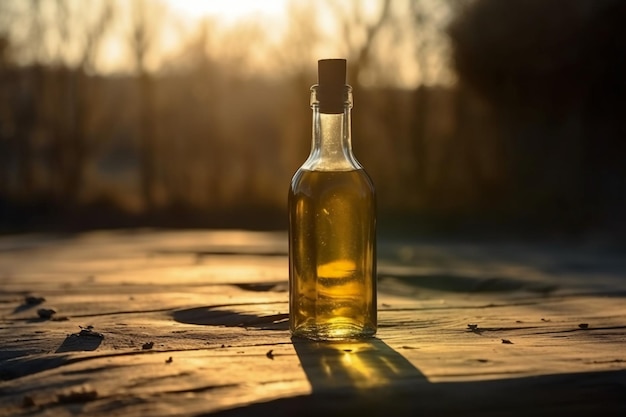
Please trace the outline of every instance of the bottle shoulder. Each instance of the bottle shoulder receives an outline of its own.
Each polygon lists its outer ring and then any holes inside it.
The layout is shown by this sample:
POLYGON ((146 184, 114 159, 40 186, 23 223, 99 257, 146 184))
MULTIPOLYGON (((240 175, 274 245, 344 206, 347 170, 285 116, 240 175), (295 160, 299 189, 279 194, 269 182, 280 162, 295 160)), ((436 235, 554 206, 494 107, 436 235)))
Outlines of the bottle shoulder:
POLYGON ((363 170, 362 166, 352 154, 343 150, 340 152, 335 152, 322 156, 319 151, 314 149, 307 160, 303 164, 299 169, 315 172, 341 172, 359 170, 363 170))
POLYGON ((373 195, 375 191, 374 185, 372 179, 363 168, 347 170, 310 170, 302 167, 297 170, 292 179, 291 184, 291 191, 294 192, 325 188, 332 189, 343 192, 362 192, 373 195))

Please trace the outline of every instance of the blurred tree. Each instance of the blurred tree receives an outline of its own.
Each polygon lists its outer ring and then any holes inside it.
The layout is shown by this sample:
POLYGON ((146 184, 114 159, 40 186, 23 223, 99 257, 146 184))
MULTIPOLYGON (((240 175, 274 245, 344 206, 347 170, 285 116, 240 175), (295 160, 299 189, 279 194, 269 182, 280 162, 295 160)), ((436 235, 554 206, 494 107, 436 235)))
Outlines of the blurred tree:
POLYGON ((391 0, 381 0, 379 9, 374 12, 367 11, 369 4, 358 0, 338 2, 328 0, 338 22, 341 39, 346 50, 346 55, 349 63, 348 72, 348 81, 358 88, 361 83, 361 74, 371 63, 373 50, 376 38, 384 27, 392 22, 391 5, 391 0))
MULTIPOLYGON (((9 115, 12 111, 10 101, 10 95, 5 87, 11 82, 11 76, 9 72, 12 65, 9 51, 10 41, 4 33, 0 32, 0 199, 8 194, 10 181, 10 177, 9 173, 11 161, 9 155, 10 148, 9 143, 9 138, 12 128, 12 121, 9 115)), ((2 10, 0 5, 0 15, 2 10)))
POLYGON ((139 140, 141 160, 140 173, 140 188, 144 206, 149 212, 155 208, 156 169, 155 165, 156 151, 154 109, 154 80, 148 69, 147 57, 155 47, 156 39, 156 33, 159 29, 158 20, 161 16, 157 12, 156 3, 145 0, 133 0, 131 7, 131 32, 129 41, 133 56, 138 79, 139 95, 139 140))
POLYGON ((278 76, 284 76, 287 87, 288 101, 284 107, 290 109, 289 117, 276 123, 284 123, 282 131, 283 169, 290 174, 294 172, 308 154, 312 143, 306 139, 310 138, 311 111, 308 105, 308 93, 310 86, 316 81, 316 62, 318 53, 316 47, 320 45, 321 37, 319 26, 319 18, 313 1, 289 1, 288 6, 288 24, 285 35, 273 54, 278 64, 278 76))
POLYGON ((87 76, 95 71, 95 63, 100 51, 100 47, 112 21, 113 9, 110 0, 79 2, 68 0, 18 2, 10 1, 3 4, 11 17, 8 21, 1 22, 8 34, 8 48, 12 49, 15 61, 21 63, 23 67, 16 66, 11 69, 13 81, 9 87, 12 93, 15 128, 7 142, 11 143, 13 164, 9 165, 8 170, 17 167, 17 193, 28 199, 40 190, 50 194, 63 203, 76 203, 83 189, 86 167, 89 163, 91 142, 93 130, 92 119, 98 105, 98 99, 87 76))
MULTIPOLYGON (((411 129, 412 135, 412 147, 414 162, 414 180, 415 190, 422 201, 430 200, 437 187, 429 179, 429 168, 433 170, 432 163, 430 167, 427 161, 432 161, 428 147, 428 122, 432 119, 429 93, 430 87, 437 78, 436 72, 438 68, 433 64, 433 57, 443 58, 444 54, 442 42, 443 34, 447 18, 449 18, 450 7, 459 1, 457 0, 447 2, 434 2, 430 0, 411 0, 409 4, 409 14, 413 28, 414 55, 419 75, 419 84, 414 90, 413 96, 412 123, 411 129)), ((442 163, 443 173, 450 172, 448 163, 442 163)))
POLYGON ((626 104, 626 44, 621 40, 626 39, 626 3, 620 0, 606 0, 598 1, 576 0, 565 3, 558 0, 476 0, 456 21, 450 31, 454 44, 454 58, 461 80, 479 92, 491 102, 506 146, 510 192, 505 198, 515 210, 533 221, 541 221, 550 227, 558 226, 576 229, 586 226, 626 225, 622 214, 626 207, 626 145, 624 140, 625 124, 622 112, 626 104))
POLYGON ((13 128, 10 136, 7 141, 9 151, 14 162, 4 167, 9 171, 8 175, 12 178, 13 191, 21 198, 25 198, 34 192, 36 188, 35 174, 35 132, 41 117, 43 101, 39 97, 43 88, 45 75, 41 63, 45 58, 46 53, 45 44, 45 29, 42 8, 39 0, 32 0, 27 3, 23 3, 21 9, 16 2, 3 3, 3 24, 9 43, 8 48, 14 51, 23 49, 31 54, 33 65, 18 73, 14 70, 9 70, 8 82, 5 88, 11 88, 10 98, 13 102, 11 116, 13 128), (23 33, 22 38, 17 41, 12 37, 15 30, 16 22, 26 14, 29 18, 22 22, 23 33))
MULTIPOLYGON (((59 22, 71 22, 67 24, 59 24, 60 40, 56 57, 62 58, 66 52, 68 44, 77 43, 77 65, 68 70, 64 68, 68 61, 59 63, 65 76, 66 90, 65 94, 66 99, 61 107, 67 111, 66 124, 57 135, 56 153, 62 162, 55 167, 60 167, 62 198, 69 202, 77 202, 83 190, 87 165, 93 157, 95 142, 94 138, 93 119, 101 102, 96 87, 97 80, 88 78, 88 74, 96 72, 96 63, 102 43, 114 19, 114 6, 109 0, 84 2, 77 4, 68 0, 56 0, 56 12, 59 22)), ((60 109, 50 109, 53 114, 60 109)))

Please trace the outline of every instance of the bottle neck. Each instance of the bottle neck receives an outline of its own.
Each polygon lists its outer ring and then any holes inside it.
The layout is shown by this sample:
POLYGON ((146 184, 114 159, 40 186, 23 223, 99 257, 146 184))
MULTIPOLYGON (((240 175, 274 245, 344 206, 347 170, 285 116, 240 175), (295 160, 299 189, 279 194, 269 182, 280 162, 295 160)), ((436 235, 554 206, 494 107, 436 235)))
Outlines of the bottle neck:
POLYGON ((351 140, 351 119, 352 97, 350 86, 345 86, 345 99, 342 113, 327 113, 320 110, 317 85, 311 87, 311 105, 313 118, 312 141, 311 153, 302 168, 314 171, 348 171, 362 168, 353 154, 351 140))

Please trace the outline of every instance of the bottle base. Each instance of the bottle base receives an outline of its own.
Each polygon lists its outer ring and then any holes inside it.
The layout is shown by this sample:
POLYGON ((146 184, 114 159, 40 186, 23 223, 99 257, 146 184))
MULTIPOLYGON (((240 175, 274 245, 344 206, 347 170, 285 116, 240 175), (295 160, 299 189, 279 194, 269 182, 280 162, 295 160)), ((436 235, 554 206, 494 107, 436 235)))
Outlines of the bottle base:
POLYGON ((301 326, 296 329, 292 329, 291 332, 292 337, 301 338, 318 341, 335 341, 358 340, 373 337, 376 333, 376 328, 367 326, 363 327, 349 325, 321 325, 301 326))

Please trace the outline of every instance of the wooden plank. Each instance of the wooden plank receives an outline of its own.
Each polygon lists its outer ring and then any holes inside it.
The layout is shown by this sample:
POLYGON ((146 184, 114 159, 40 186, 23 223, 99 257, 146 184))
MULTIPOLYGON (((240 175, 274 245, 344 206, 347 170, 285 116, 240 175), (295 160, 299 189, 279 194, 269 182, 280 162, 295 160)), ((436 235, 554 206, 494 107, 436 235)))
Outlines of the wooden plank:
POLYGON ((28 236, 0 238, 0 402, 0 415, 128 415, 246 415, 270 412, 280 415, 346 414, 412 415, 416 413, 501 415, 609 413, 626 411, 626 287, 624 257, 609 250, 585 247, 508 244, 392 241, 381 241, 379 265, 379 332, 376 339, 346 343, 308 343, 290 340, 287 329, 287 282, 286 235, 277 232, 139 232, 103 232, 68 237, 28 236), (36 309, 51 306, 57 311, 52 320, 39 319, 36 309), (40 305, 25 305, 23 297, 32 292, 47 299, 40 305))

